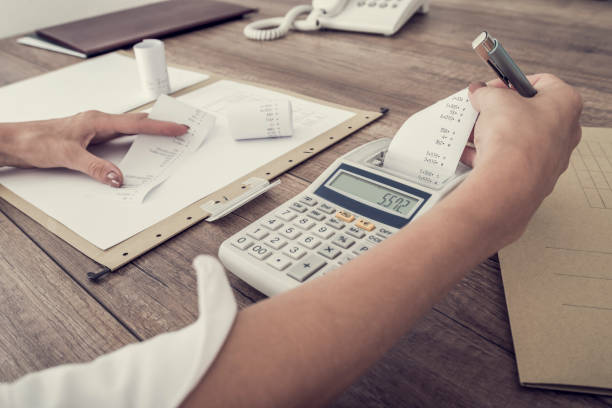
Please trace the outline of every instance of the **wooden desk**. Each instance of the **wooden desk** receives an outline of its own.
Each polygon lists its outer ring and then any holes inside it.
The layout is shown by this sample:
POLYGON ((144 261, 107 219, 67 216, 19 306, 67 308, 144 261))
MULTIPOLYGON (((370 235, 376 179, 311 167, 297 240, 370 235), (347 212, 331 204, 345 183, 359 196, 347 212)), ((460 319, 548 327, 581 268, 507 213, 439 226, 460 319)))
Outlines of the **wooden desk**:
MULTIPOLYGON (((565 0, 494 2, 483 0, 434 0, 428 16, 417 16, 393 38, 339 32, 293 33, 283 40, 268 43, 247 41, 241 34, 246 21, 234 22, 165 40, 169 61, 288 89, 346 105, 367 109, 390 107, 389 115, 283 175, 281 186, 214 224, 203 222, 143 256, 97 284, 89 282, 84 273, 91 268, 92 262, 5 202, 0 200, 0 381, 12 380, 26 373, 63 363, 85 361, 120 347, 190 323, 196 317, 196 293, 191 261, 198 253, 216 254, 221 241, 274 207, 300 192, 340 155, 373 138, 392 136, 408 116, 476 80, 492 78, 492 73, 470 49, 471 40, 483 29, 491 29, 526 72, 553 72, 579 89, 585 102, 582 125, 612 127, 612 2, 589 0, 565 0)), ((404 338, 335 402, 335 406, 399 407, 404 406, 611 406, 612 398, 529 389, 519 386, 498 261, 494 256, 475 269, 404 338)), ((0 41, 0 84, 7 84, 80 61, 75 58, 17 45, 12 38, 0 41)), ((233 0, 261 8, 256 18, 283 15, 296 0, 280 2, 233 0)), ((263 296, 229 273, 238 303, 245 307, 263 296)))

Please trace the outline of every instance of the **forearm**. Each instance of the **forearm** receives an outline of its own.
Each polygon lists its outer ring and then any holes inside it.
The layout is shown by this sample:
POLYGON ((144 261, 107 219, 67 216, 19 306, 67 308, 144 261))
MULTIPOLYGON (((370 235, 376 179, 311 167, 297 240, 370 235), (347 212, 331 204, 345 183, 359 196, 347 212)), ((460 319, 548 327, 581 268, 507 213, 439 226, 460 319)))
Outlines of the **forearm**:
POLYGON ((0 123, 0 167, 7 166, 19 166, 25 163, 17 157, 16 153, 22 148, 24 139, 26 137, 25 133, 29 128, 28 124, 4 123, 0 123))
POLYGON ((489 231, 486 207, 493 211, 498 204, 494 194, 490 194, 487 202, 474 203, 473 192, 481 183, 470 178, 448 199, 377 247, 334 272, 292 291, 259 303, 241 312, 231 333, 217 360, 199 386, 186 401, 186 406, 208 405, 213 406, 319 406, 343 390, 372 364, 469 270, 507 241, 508 232, 494 228, 489 231))

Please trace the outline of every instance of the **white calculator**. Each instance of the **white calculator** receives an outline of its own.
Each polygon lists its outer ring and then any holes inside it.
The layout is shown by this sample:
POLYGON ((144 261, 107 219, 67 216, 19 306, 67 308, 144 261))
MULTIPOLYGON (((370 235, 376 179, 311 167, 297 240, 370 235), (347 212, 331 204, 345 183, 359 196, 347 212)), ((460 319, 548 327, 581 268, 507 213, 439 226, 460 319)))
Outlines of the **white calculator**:
POLYGON ((416 217, 425 212, 455 187, 469 173, 469 168, 460 163, 454 178, 437 191, 424 187, 382 167, 383 160, 391 139, 379 139, 359 147, 339 158, 304 191, 251 224, 222 243, 219 250, 219 258, 227 268, 250 285, 269 296, 283 292, 322 275, 350 261, 385 240, 416 217))

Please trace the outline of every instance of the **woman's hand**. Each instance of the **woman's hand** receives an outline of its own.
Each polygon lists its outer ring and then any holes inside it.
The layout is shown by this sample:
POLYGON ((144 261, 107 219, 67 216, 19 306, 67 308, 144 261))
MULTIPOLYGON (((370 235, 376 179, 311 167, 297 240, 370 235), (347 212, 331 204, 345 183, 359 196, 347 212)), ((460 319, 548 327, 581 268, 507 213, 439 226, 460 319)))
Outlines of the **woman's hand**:
POLYGON ((469 88, 469 95, 472 105, 480 114, 476 122, 472 138, 475 148, 466 148, 461 160, 474 167, 469 185, 476 183, 472 192, 479 198, 474 204, 482 214, 488 217, 488 222, 507 232, 506 243, 518 237, 526 226, 529 219, 546 196, 551 193, 558 178, 567 169, 571 153, 580 140, 581 130, 579 119, 582 108, 582 98, 573 88, 553 75, 540 74, 528 77, 538 92, 533 98, 522 98, 514 89, 508 89, 499 79, 486 84, 472 83, 469 88))
POLYGON ((0 124, 0 166, 31 167, 49 168, 64 167, 82 172, 101 182, 117 188, 123 184, 123 175, 117 166, 88 152, 87 146, 106 142, 120 136, 142 133, 175 137, 187 133, 188 127, 180 124, 149 119, 145 113, 113 115, 95 111, 87 111, 70 117, 41 121, 0 124))

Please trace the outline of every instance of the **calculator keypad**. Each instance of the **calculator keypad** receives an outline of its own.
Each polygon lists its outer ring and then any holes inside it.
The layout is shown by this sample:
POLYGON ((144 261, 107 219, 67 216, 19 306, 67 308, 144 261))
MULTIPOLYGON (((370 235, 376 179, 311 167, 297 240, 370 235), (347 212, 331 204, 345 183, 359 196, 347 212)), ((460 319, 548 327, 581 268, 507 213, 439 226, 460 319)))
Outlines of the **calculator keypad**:
POLYGON ((230 242, 233 247, 250 255, 266 265, 272 273, 282 273, 299 282, 303 282, 314 275, 320 276, 346 263, 375 246, 393 234, 396 230, 385 225, 376 225, 371 221, 310 195, 304 195, 295 198, 233 237, 230 242))

